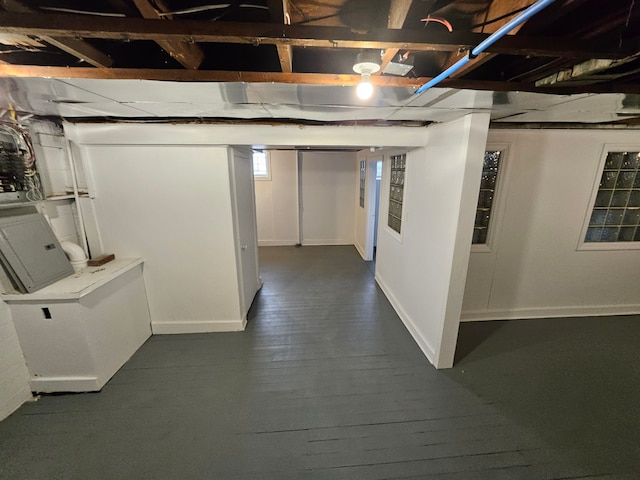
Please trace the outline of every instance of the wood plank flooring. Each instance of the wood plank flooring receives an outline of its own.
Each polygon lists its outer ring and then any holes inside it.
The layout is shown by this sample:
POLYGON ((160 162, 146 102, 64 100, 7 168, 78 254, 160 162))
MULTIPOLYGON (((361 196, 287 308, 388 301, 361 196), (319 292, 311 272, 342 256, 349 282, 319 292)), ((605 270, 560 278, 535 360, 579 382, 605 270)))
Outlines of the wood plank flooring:
POLYGON ((254 302, 246 332, 152 337, 99 393, 43 396, 38 402, 27 404, 0 424, 0 479, 417 479, 468 480, 532 479, 632 479, 640 467, 638 350, 639 318, 577 319, 462 324, 457 366, 449 371, 435 371, 422 354, 375 283, 372 273, 353 247, 262 247, 260 257, 264 286, 254 302))

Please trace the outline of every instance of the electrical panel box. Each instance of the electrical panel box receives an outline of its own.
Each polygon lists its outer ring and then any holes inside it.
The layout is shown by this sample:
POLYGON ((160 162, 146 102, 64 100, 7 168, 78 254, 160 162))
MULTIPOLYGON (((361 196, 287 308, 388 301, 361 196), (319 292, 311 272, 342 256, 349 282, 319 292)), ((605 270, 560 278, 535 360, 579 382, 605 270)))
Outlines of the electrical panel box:
POLYGON ((9 203, 45 200, 40 179, 37 169, 34 151, 29 136, 23 128, 17 125, 10 125, 0 122, 0 203, 9 203))
POLYGON ((25 215, 0 218, 0 260, 19 291, 23 293, 30 293, 53 283, 74 273, 71 265, 44 216, 40 214, 25 215))

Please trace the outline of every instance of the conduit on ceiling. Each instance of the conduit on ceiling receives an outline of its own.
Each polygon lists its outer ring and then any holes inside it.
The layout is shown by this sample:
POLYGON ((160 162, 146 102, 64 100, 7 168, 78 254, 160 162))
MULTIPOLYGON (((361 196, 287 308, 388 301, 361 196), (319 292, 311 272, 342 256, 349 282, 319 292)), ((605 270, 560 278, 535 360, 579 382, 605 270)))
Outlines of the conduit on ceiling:
POLYGON ((450 76, 472 60, 489 47, 512 30, 526 21, 540 11, 556 0, 539 0, 508 22, 470 51, 468 55, 457 62, 437 76, 417 89, 415 94, 420 94, 450 76))

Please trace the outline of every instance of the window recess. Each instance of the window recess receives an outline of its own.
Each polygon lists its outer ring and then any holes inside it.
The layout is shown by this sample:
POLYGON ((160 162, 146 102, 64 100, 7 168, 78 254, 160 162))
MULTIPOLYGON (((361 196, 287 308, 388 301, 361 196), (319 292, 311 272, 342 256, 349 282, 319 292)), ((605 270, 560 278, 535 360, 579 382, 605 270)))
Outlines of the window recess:
POLYGON ((366 160, 359 161, 360 162, 359 197, 359 203, 360 207, 364 208, 365 204, 365 193, 366 171, 366 160))
POLYGON ((496 195, 497 182, 503 154, 502 150, 485 151, 481 182, 475 220, 472 244, 486 244, 488 237, 492 212, 494 207, 496 195))
POLYGON ((269 158, 266 151, 253 151, 252 158, 254 179, 270 180, 271 177, 270 172, 269 158))
POLYGON ((636 242, 640 241, 640 151, 609 151, 607 153, 590 217, 584 239, 584 243, 595 243, 636 242))
POLYGON ((388 219, 388 226, 398 233, 401 233, 403 204, 406 167, 406 153, 399 155, 394 155, 390 157, 391 165, 391 170, 388 219))

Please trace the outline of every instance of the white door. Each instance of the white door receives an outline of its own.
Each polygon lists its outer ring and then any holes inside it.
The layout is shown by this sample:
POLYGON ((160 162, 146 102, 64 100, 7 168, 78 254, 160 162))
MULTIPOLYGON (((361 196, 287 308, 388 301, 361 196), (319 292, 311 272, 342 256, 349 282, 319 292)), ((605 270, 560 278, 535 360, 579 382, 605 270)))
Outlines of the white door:
POLYGON ((251 149, 235 147, 230 153, 230 169, 234 208, 234 224, 238 265, 241 308, 241 315, 246 315, 260 286, 258 260, 255 197, 251 153, 251 149))
POLYGON ((367 175, 366 179, 367 185, 367 197, 366 202, 367 214, 367 231, 366 246, 367 260, 374 260, 374 248, 377 244, 378 213, 379 193, 380 182, 377 178, 377 164, 383 161, 382 156, 371 159, 370 157, 367 161, 367 175))

